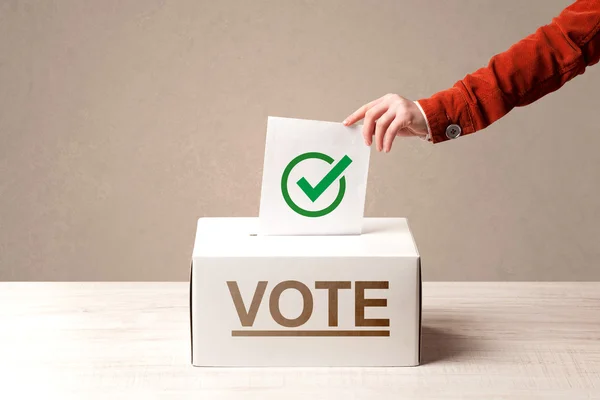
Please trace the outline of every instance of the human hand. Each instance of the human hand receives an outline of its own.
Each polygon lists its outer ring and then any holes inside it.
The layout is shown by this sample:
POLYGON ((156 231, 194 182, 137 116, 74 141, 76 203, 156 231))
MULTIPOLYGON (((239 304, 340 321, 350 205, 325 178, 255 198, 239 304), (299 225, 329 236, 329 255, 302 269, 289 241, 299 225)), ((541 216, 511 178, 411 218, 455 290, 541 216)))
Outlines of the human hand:
POLYGON ((403 137, 425 137, 428 133, 426 120, 416 103, 400 96, 396 94, 388 94, 382 97, 364 105, 349 116, 343 121, 344 125, 349 126, 364 118, 363 130, 363 134, 366 145, 370 146, 375 135, 375 140, 378 151, 390 152, 392 143, 396 136, 403 137))

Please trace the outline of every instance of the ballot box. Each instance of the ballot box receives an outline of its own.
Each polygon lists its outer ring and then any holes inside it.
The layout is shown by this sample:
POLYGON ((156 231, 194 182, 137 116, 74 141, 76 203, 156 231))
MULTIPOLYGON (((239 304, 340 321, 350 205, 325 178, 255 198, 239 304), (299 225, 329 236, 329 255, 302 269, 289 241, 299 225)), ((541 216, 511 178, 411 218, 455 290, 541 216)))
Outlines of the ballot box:
POLYGON ((217 366, 240 367, 263 366, 417 366, 420 361, 421 314, 421 268, 418 250, 406 218, 365 218, 361 234, 349 235, 265 236, 258 234, 259 218, 199 218, 192 257, 190 290, 191 361, 194 366, 204 367, 217 366))

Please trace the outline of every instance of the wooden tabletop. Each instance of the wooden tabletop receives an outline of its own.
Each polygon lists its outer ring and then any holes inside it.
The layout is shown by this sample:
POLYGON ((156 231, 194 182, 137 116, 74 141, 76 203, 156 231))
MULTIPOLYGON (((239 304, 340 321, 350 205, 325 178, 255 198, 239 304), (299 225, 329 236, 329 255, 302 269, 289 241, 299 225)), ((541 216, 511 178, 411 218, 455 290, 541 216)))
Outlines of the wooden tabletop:
POLYGON ((423 365, 409 368, 197 368, 190 365, 188 283, 0 283, 0 398, 115 399, 191 398, 206 399, 278 399, 410 399, 414 398, 461 399, 499 399, 600 398, 600 283, 423 283, 423 365))

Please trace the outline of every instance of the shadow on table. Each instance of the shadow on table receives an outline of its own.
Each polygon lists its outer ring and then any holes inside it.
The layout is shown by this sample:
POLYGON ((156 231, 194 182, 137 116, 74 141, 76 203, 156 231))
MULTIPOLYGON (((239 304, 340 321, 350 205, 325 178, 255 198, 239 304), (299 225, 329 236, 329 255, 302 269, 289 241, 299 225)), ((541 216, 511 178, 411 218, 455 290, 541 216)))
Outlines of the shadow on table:
POLYGON ((481 350, 484 344, 482 338, 478 337, 468 328, 473 325, 465 321, 455 318, 434 319, 428 318, 424 315, 421 336, 422 343, 421 352, 421 364, 427 364, 440 361, 457 360, 463 358, 466 354, 481 350))

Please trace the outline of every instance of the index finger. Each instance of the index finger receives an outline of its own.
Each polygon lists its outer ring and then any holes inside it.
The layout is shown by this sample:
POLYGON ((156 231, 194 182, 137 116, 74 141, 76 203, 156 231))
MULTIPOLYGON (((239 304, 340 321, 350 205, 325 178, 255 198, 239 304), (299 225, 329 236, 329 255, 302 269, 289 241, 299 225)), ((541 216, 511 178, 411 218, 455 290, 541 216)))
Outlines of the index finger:
POLYGON ((361 120, 365 117, 367 111, 382 100, 382 98, 379 98, 368 103, 362 106, 346 118, 343 122, 344 125, 348 126, 353 124, 361 120))

